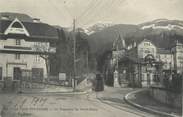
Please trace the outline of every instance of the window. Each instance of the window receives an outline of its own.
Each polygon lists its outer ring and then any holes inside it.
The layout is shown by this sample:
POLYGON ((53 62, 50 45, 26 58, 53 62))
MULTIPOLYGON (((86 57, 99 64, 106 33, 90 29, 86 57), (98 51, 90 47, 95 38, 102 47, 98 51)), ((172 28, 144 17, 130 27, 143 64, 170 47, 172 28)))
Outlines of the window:
POLYGON ((15 59, 18 60, 20 59, 20 54, 15 54, 15 59))
POLYGON ((0 80, 2 80, 2 67, 0 67, 0 80))
POLYGON ((35 55, 35 62, 39 62, 40 60, 40 56, 39 55, 35 55))
POLYGON ((21 40, 20 39, 16 39, 16 45, 21 45, 21 40))
POLYGON ((149 42, 145 42, 144 45, 145 46, 150 46, 150 43, 149 42))
POLYGON ((142 74, 142 81, 146 81, 146 74, 142 74))
POLYGON ((180 59, 183 59, 183 56, 179 56, 176 58, 180 59))
POLYGON ((150 53, 150 51, 149 50, 145 50, 144 53, 150 53))
POLYGON ((12 26, 14 28, 24 28, 22 26, 19 22, 15 22, 12 26))

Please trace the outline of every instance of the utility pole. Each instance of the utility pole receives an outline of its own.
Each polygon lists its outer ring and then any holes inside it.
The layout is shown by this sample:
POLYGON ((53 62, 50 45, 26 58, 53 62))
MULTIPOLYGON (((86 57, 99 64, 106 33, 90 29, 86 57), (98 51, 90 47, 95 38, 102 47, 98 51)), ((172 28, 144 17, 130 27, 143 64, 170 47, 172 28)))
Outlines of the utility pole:
POLYGON ((76 43, 75 30, 76 26, 75 28, 76 23, 76 19, 73 19, 73 50, 74 56, 73 54, 74 58, 73 63, 74 61, 73 65, 74 63, 74 75, 73 73, 74 77, 73 80, 74 78, 74 92, 76 88, 76 60, 75 62, 76 58, 76 43))
POLYGON ((119 67, 118 63, 119 59, 118 61, 119 57, 119 53, 118 44, 117 45, 117 66, 116 70, 118 71, 118 67, 119 67))
POLYGON ((89 74, 89 64, 88 61, 89 63, 88 58, 89 52, 88 54, 88 50, 87 48, 86 59, 87 71, 87 77, 89 74))

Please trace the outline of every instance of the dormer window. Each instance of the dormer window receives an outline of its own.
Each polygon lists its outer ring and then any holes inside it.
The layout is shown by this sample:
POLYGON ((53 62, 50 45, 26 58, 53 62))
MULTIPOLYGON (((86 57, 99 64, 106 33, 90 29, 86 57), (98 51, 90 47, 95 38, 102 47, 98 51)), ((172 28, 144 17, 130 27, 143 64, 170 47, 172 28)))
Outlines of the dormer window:
POLYGON ((15 22, 12 26, 12 28, 24 28, 22 26, 19 22, 15 22))
POLYGON ((5 31, 4 33, 5 35, 12 34, 20 34, 24 35, 29 36, 29 34, 27 30, 22 22, 16 18, 15 18, 13 22, 12 20, 12 22, 5 31))

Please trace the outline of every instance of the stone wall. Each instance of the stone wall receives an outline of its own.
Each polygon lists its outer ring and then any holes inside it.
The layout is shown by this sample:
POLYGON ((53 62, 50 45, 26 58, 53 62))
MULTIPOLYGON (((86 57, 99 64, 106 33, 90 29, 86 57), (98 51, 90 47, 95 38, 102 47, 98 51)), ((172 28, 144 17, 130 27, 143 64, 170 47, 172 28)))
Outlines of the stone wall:
POLYGON ((5 91, 5 92, 10 91, 10 92, 13 91, 17 91, 20 85, 20 82, 18 81, 0 81, 0 92, 5 91))
POLYGON ((160 87, 151 87, 150 90, 150 95, 156 100, 160 102, 176 108, 182 108, 182 97, 181 93, 178 93, 172 92, 164 88, 160 87))

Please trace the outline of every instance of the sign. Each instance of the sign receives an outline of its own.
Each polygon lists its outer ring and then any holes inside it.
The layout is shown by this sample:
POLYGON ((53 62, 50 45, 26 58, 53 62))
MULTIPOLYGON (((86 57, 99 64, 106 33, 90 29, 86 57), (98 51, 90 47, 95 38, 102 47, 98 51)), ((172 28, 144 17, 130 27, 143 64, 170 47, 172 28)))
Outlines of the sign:
POLYGON ((66 80, 66 73, 59 73, 59 80, 63 80, 61 81, 66 80))

